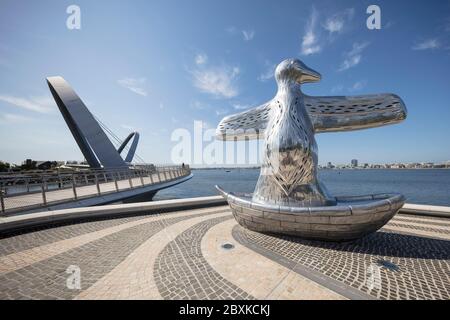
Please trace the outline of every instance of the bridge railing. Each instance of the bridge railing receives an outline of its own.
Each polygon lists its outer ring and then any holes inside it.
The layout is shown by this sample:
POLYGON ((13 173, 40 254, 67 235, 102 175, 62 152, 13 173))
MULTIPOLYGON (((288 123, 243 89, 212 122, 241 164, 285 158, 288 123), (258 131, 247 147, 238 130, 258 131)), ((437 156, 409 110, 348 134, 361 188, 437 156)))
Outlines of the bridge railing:
POLYGON ((177 166, 162 166, 150 164, 152 165, 134 165, 127 168, 89 169, 81 169, 73 171, 61 170, 50 170, 35 172, 28 172, 0 174, 0 213, 7 214, 63 202, 76 201, 80 199, 98 196, 171 181, 187 176, 191 173, 189 165, 177 166))

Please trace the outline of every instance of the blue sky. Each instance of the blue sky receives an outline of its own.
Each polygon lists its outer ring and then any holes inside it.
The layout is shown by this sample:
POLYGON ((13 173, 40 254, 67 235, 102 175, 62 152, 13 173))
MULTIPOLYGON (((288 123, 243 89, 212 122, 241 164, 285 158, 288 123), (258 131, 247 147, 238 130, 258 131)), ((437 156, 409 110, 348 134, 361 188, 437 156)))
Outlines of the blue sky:
POLYGON ((450 160, 449 122, 450 118, 450 83, 448 75, 450 64, 450 1, 234 1, 1 1, 0 12, 0 159, 18 163, 27 158, 39 159, 81 160, 82 156, 51 97, 45 80, 46 76, 61 75, 70 83, 93 113, 122 139, 132 130, 140 130, 141 138, 138 154, 148 162, 168 163, 174 143, 170 135, 177 127, 193 131, 194 120, 201 120, 213 129, 222 117, 262 103, 273 97, 276 91, 276 84, 272 76, 274 66, 286 58, 297 57, 322 74, 322 82, 304 85, 304 92, 311 95, 346 95, 391 92, 401 95, 409 111, 407 120, 399 125, 361 131, 317 135, 320 162, 349 163, 352 158, 371 163, 430 161, 438 162, 450 160), (366 9, 372 3, 381 7, 382 30, 369 30, 366 26, 366 9), (66 7, 76 3, 81 9, 81 30, 69 30, 66 26, 66 7))

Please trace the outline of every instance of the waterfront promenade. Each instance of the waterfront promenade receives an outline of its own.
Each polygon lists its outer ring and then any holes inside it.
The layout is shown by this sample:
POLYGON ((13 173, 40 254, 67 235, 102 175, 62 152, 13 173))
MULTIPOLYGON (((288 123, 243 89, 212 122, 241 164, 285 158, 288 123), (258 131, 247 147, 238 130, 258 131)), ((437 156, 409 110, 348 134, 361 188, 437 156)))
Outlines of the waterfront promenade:
MULTIPOLYGON (((296 238, 266 235, 252 232, 237 225, 228 207, 219 196, 125 205, 78 209, 16 217, 0 218, 0 229, 3 234, 0 240, 0 299, 450 299, 450 219, 443 213, 441 217, 399 213, 381 230, 357 241, 340 243, 313 242, 296 238), (80 269, 80 289, 69 289, 66 282, 70 275, 66 272, 71 265, 80 269), (45 220, 60 223, 52 227, 32 226, 45 220), (32 228, 27 230, 16 230, 5 234, 7 229, 19 227, 32 228)), ((420 207, 411 207, 410 212, 419 211, 420 207)))

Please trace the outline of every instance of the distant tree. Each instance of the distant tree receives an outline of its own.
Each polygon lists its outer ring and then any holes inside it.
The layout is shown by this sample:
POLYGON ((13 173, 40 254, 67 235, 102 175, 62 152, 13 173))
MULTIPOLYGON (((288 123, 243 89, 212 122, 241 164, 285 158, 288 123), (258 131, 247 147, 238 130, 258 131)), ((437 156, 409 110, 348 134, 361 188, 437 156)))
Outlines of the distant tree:
POLYGON ((4 172, 9 170, 7 169, 10 169, 10 164, 8 162, 4 162, 0 161, 0 172, 4 172))

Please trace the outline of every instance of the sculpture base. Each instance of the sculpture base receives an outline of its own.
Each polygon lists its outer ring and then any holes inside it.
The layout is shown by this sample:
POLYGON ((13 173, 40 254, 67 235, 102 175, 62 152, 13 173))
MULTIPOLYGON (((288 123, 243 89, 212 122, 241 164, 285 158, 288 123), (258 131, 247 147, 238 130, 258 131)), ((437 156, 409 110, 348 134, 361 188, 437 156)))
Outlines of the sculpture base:
POLYGON ((336 205, 316 207, 293 207, 269 205, 265 205, 252 201, 251 195, 237 195, 223 191, 220 187, 216 187, 229 204, 235 218, 240 225, 253 231, 302 237, 308 239, 331 241, 347 241, 359 238, 376 231, 386 224, 398 211, 403 205, 406 200, 402 194, 383 194, 363 196, 343 197, 336 197, 336 205))

